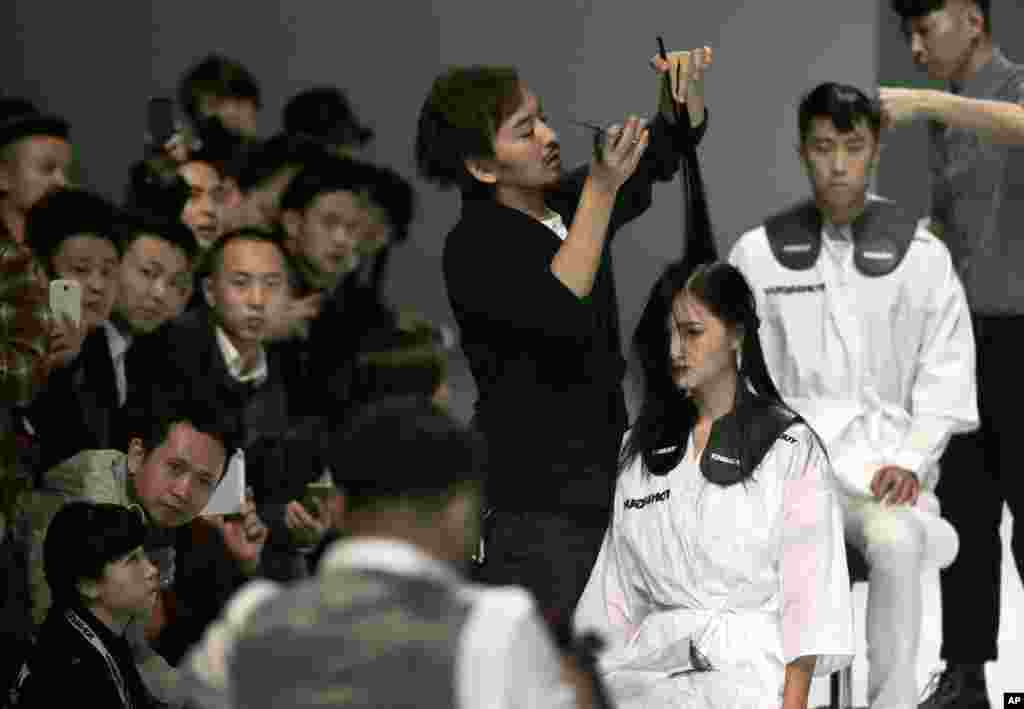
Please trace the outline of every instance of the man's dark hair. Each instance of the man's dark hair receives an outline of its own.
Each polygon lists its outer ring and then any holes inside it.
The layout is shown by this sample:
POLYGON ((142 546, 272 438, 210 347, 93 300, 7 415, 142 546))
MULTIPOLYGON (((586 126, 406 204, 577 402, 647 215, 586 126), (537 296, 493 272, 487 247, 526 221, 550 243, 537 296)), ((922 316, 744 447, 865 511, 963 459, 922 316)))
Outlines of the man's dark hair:
POLYGON ((223 265, 223 255, 226 248, 229 244, 240 241, 260 242, 273 244, 278 250, 286 267, 286 274, 290 264, 290 258, 284 246, 281 234, 277 231, 271 231, 255 227, 246 227, 226 234, 214 243, 204 257, 200 272, 202 276, 210 276, 219 272, 223 265))
POLYGON ((239 159, 249 141, 233 133, 224 126, 219 117, 211 117, 199 121, 197 130, 200 138, 200 144, 198 149, 190 151, 185 163, 194 162, 201 162, 209 164, 222 176, 229 174, 232 168, 239 159))
POLYGON ((126 209, 159 216, 166 219, 179 220, 184 209, 191 196, 191 188, 178 171, 178 163, 164 156, 154 156, 135 163, 131 169, 124 204, 126 209))
POLYGON ((35 136, 55 137, 66 141, 70 140, 70 127, 66 120, 58 116, 44 114, 29 100, 19 97, 0 97, 0 159, 9 159, 11 146, 23 138, 35 136))
POLYGON ((819 117, 828 117, 839 132, 844 133, 854 130, 856 124, 863 120, 867 122, 876 139, 880 136, 882 122, 880 109, 877 103, 871 100, 860 90, 852 86, 828 82, 819 85, 808 93, 801 101, 798 113, 799 131, 801 146, 809 134, 813 119, 819 117))
POLYGON ((122 248, 122 252, 127 252, 133 243, 138 239, 145 236, 158 238, 183 252, 190 267, 195 266, 201 248, 191 230, 178 219, 174 219, 151 213, 138 211, 124 215, 120 231, 122 248))
POLYGON ((201 119, 200 108, 202 98, 208 96, 223 98, 246 99, 253 101, 257 108, 261 107, 261 92, 259 84, 253 75, 239 62, 218 54, 211 54, 188 70, 181 80, 178 92, 180 105, 192 121, 201 119))
POLYGON ((390 168, 382 166, 372 166, 375 174, 370 191, 370 198, 372 202, 382 208, 388 216, 393 230, 392 237, 393 243, 400 243, 406 239, 416 208, 416 197, 411 183, 398 173, 390 168))
POLYGON ((491 191, 471 175, 465 167, 466 159, 484 159, 493 157, 495 136, 502 123, 519 108, 522 98, 520 80, 515 69, 510 67, 472 66, 451 68, 435 80, 421 110, 415 144, 415 156, 420 174, 443 189, 456 185, 465 193, 485 193, 491 191))
POLYGON ((227 175, 234 178, 241 192, 247 193, 265 183, 287 168, 300 168, 313 161, 321 159, 325 154, 325 148, 321 143, 305 138, 280 133, 268 139, 252 145, 241 152, 228 170, 227 175))
POLYGON ((284 131, 289 134, 307 137, 331 145, 364 147, 374 136, 374 131, 364 126, 355 115, 345 92, 334 86, 320 86, 303 91, 293 96, 284 107, 282 114, 284 131))
POLYGON ((902 25, 905 31, 909 20, 927 15, 938 10, 945 8, 949 2, 957 1, 962 2, 970 2, 978 7, 984 17, 984 32, 990 36, 992 31, 991 6, 991 0, 891 0, 891 6, 893 11, 900 16, 902 25))
POLYGON ((53 258, 64 241, 74 236, 87 235, 108 240, 114 247, 119 257, 122 253, 122 246, 119 237, 120 215, 116 207, 106 199, 94 193, 78 189, 61 189, 47 195, 32 207, 27 214, 25 230, 27 243, 39 262, 51 277, 55 277, 53 258))
POLYGON ((186 424, 198 432, 208 436, 219 442, 224 446, 228 458, 237 447, 241 439, 240 432, 235 429, 234 419, 211 407, 193 402, 187 402, 179 406, 176 404, 167 406, 167 410, 159 412, 125 412, 131 420, 129 441, 125 441, 126 448, 132 438, 140 438, 147 457, 166 442, 172 430, 179 424, 186 424))
POLYGON ((280 205, 281 211, 292 210, 302 212, 321 194, 343 191, 363 195, 370 203, 384 211, 394 231, 394 241, 404 241, 413 214, 414 202, 413 190, 410 183, 391 169, 347 158, 328 155, 307 164, 291 181, 282 195, 280 205))
POLYGON ((443 333, 425 320, 400 318, 394 326, 379 328, 367 334, 360 343, 361 351, 357 358, 348 397, 353 406, 365 405, 377 400, 398 396, 418 396, 428 399, 432 397, 445 380, 447 372, 447 360, 443 333))
POLYGON ((484 444, 478 433, 460 423, 424 397, 385 398, 364 408, 352 418, 343 435, 333 437, 329 454, 329 465, 336 483, 345 490, 347 506, 354 509, 403 501, 428 506, 447 500, 466 485, 482 485, 486 477, 484 444))
POLYGON ((68 503, 58 511, 48 527, 43 546, 44 573, 52 594, 55 606, 77 606, 83 603, 79 583, 86 580, 98 581, 102 578, 107 564, 118 561, 143 544, 146 536, 146 528, 139 512, 120 505, 77 501, 68 503))
POLYGON ((316 198, 322 194, 341 191, 368 195, 375 173, 369 164, 343 157, 325 155, 321 158, 305 165, 290 182, 286 190, 282 193, 280 205, 281 210, 304 212, 316 198))

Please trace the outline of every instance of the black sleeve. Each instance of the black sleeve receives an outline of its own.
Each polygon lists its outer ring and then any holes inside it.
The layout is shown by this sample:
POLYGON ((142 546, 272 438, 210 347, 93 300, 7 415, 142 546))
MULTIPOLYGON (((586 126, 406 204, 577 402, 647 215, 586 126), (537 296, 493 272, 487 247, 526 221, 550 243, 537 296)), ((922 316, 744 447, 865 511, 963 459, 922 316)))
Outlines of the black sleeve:
POLYGON ((176 569, 174 585, 175 599, 174 618, 162 631, 153 647, 171 664, 175 665, 179 663, 189 648, 201 640, 203 632, 219 615, 231 597, 248 579, 241 571, 218 530, 199 520, 178 530, 175 541, 176 555, 176 569))
POLYGON ((68 366, 52 372, 42 390, 26 410, 25 415, 32 426, 40 443, 40 469, 36 473, 44 473, 51 468, 90 446, 90 437, 84 420, 78 392, 84 378, 83 357, 82 353, 68 366))
POLYGON ((90 709, 120 709, 122 702, 112 679, 94 664, 81 661, 75 662, 75 658, 68 658, 56 664, 52 661, 45 664, 33 662, 34 668, 17 693, 17 701, 13 706, 17 709, 51 709, 55 707, 66 707, 82 704, 84 698, 90 709))
MULTIPOLYGON (((672 125, 659 113, 649 124, 649 144, 633 175, 620 188, 609 227, 609 239, 613 237, 622 226, 643 214, 651 206, 654 183, 671 181, 679 170, 681 157, 685 150, 695 148, 702 141, 707 129, 709 113, 705 109, 705 118, 697 128, 691 128, 688 123, 681 126, 672 125)), ((589 169, 589 163, 576 168, 565 177, 555 195, 559 210, 567 209, 570 214, 575 212, 589 169)))

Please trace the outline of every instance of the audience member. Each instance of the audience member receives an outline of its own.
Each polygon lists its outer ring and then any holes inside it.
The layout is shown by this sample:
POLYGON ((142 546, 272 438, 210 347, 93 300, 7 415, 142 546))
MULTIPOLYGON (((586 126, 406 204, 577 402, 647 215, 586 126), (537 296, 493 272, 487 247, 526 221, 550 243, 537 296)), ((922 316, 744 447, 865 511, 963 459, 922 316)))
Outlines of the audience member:
POLYGON ((30 102, 15 98, 0 99, 0 232, 5 238, 19 244, 24 242, 25 219, 28 212, 46 193, 68 186, 68 176, 72 161, 72 149, 69 136, 70 128, 65 119, 40 113, 30 102))
POLYGON ((374 131, 364 126, 352 110, 345 92, 335 87, 324 86, 305 90, 293 96, 284 107, 282 116, 284 133, 316 141, 324 145, 327 150, 341 156, 351 156, 365 148, 373 140, 374 131))
POLYGON ((28 101, 12 98, 0 99, 0 580, 0 646, 10 649, 0 667, 0 688, 9 686, 12 672, 17 671, 18 661, 13 648, 25 647, 30 633, 28 592, 23 582, 27 562, 23 545, 10 533, 16 521, 12 518, 20 494, 31 487, 32 475, 38 466, 39 447, 24 427, 20 409, 30 403, 43 386, 50 368, 51 337, 54 325, 48 304, 47 277, 24 242, 24 218, 33 205, 49 191, 67 185, 70 162, 69 126, 63 119, 43 115, 28 101))
POLYGON ((227 129, 241 136, 254 137, 257 132, 257 115, 262 105, 260 87, 255 77, 239 62, 218 54, 211 54, 190 68, 182 78, 178 91, 180 104, 191 121, 198 126, 211 117, 217 117, 227 129))
POLYGON ((193 234, 180 222, 143 214, 127 215, 122 231, 123 253, 120 272, 118 295, 115 301, 110 322, 123 337, 129 338, 153 332, 166 323, 180 316, 193 292, 192 273, 199 257, 199 246, 193 234))
MULTIPOLYGON (((30 530, 30 581, 34 621, 41 624, 50 606, 51 593, 43 573, 42 552, 47 529, 55 514, 69 501, 80 500, 118 504, 136 508, 147 524, 145 549, 160 571, 161 598, 151 619, 142 619, 130 625, 128 636, 148 687, 162 699, 173 699, 175 673, 165 660, 155 653, 147 637, 156 637, 174 618, 174 612, 187 613, 187 609, 175 607, 173 592, 177 582, 176 530, 189 523, 204 509, 223 474, 228 451, 233 448, 234 435, 218 417, 217 412, 194 407, 195 414, 172 412, 135 421, 137 431, 126 445, 126 450, 86 450, 45 473, 42 487, 25 495, 21 506, 30 530)), ((259 558, 267 533, 250 501, 245 504, 236 519, 208 518, 219 530, 226 558, 232 559, 239 575, 251 575, 258 570, 259 558)))
POLYGON ((120 215, 111 203, 95 194, 77 189, 62 189, 48 195, 29 212, 26 224, 28 244, 51 279, 63 279, 78 282, 81 292, 81 324, 77 325, 69 319, 59 322, 52 339, 51 356, 53 368, 46 386, 27 411, 27 417, 39 438, 42 452, 41 471, 83 450, 111 448, 119 397, 113 361, 114 354, 106 326, 116 298, 119 284, 121 245, 118 232, 120 215))
POLYGON ((139 513, 121 505, 81 502, 67 504, 55 516, 48 528, 43 552, 45 574, 55 602, 41 628, 37 644, 18 679, 12 706, 16 709, 44 709, 76 703, 87 697, 90 704, 99 707, 132 707, 136 709, 155 709, 160 705, 145 686, 125 634, 129 624, 150 614, 159 590, 158 572, 143 549, 147 529, 139 513))
POLYGON ((322 158, 325 154, 324 146, 314 141, 280 133, 264 141, 249 146, 238 155, 227 175, 234 182, 239 192, 237 207, 226 215, 226 229, 235 230, 247 227, 270 229, 278 227, 280 223, 280 199, 291 180, 307 163, 322 158))
POLYGON ((181 220, 192 232, 204 253, 224 234, 224 197, 221 182, 221 172, 214 159, 200 151, 191 154, 177 169, 179 174, 186 182, 190 190, 188 199, 181 214, 181 220))
POLYGON ((309 374, 305 393, 296 396, 303 400, 307 414, 324 415, 331 412, 341 400, 347 399, 346 389, 352 366, 366 334, 378 329, 390 330, 396 321, 382 294, 383 269, 377 263, 391 245, 405 238, 412 212, 412 188, 394 171, 340 158, 324 158, 308 164, 290 183, 281 200, 282 222, 295 273, 289 303, 275 329, 277 338, 292 339, 298 367, 309 374))

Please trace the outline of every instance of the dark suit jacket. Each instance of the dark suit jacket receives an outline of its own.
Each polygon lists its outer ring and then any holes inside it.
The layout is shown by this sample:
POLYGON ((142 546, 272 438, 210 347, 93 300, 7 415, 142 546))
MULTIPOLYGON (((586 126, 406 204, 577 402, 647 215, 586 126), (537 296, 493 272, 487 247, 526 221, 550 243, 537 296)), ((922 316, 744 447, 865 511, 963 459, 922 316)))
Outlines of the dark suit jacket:
POLYGON ((257 386, 237 382, 231 377, 216 338, 214 324, 207 307, 187 312, 175 321, 168 323, 155 332, 138 340, 129 351, 127 366, 134 373, 126 407, 126 416, 131 423, 168 412, 197 413, 203 415, 216 414, 223 425, 231 429, 242 447, 262 434, 277 434, 287 429, 287 386, 293 375, 288 372, 287 360, 275 348, 267 348, 269 376, 264 384, 257 386), (245 410, 254 396, 264 395, 273 390, 273 414, 256 431, 246 420, 245 410))
POLYGON ((40 467, 43 472, 84 450, 103 449, 123 449, 128 441, 120 440, 122 432, 115 371, 106 333, 101 326, 86 337, 79 357, 67 367, 52 372, 44 389, 27 410, 27 415, 39 438, 41 455, 40 467))

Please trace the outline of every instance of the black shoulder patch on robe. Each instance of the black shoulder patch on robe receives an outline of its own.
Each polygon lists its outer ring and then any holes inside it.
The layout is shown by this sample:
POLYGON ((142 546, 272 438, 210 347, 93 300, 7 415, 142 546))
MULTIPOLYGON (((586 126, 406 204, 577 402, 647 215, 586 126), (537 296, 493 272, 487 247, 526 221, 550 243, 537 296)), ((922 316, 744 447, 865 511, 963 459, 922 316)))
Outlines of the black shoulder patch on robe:
MULTIPOLYGON (((917 221, 910 213, 893 203, 879 200, 868 201, 864 211, 853 223, 855 253, 854 260, 857 268, 864 276, 875 277, 888 275, 900 265, 914 237, 917 221)), ((768 219, 765 223, 769 244, 777 261, 785 267, 794 270, 807 270, 815 265, 821 250, 821 238, 822 222, 820 213, 813 202, 806 201, 768 219)))
POLYGON ((774 444, 790 426, 802 420, 798 415, 771 401, 751 395, 743 398, 734 411, 714 422, 700 465, 703 476, 709 481, 721 486, 729 486, 748 479, 774 444), (746 440, 749 460, 743 461, 743 440, 746 440))

